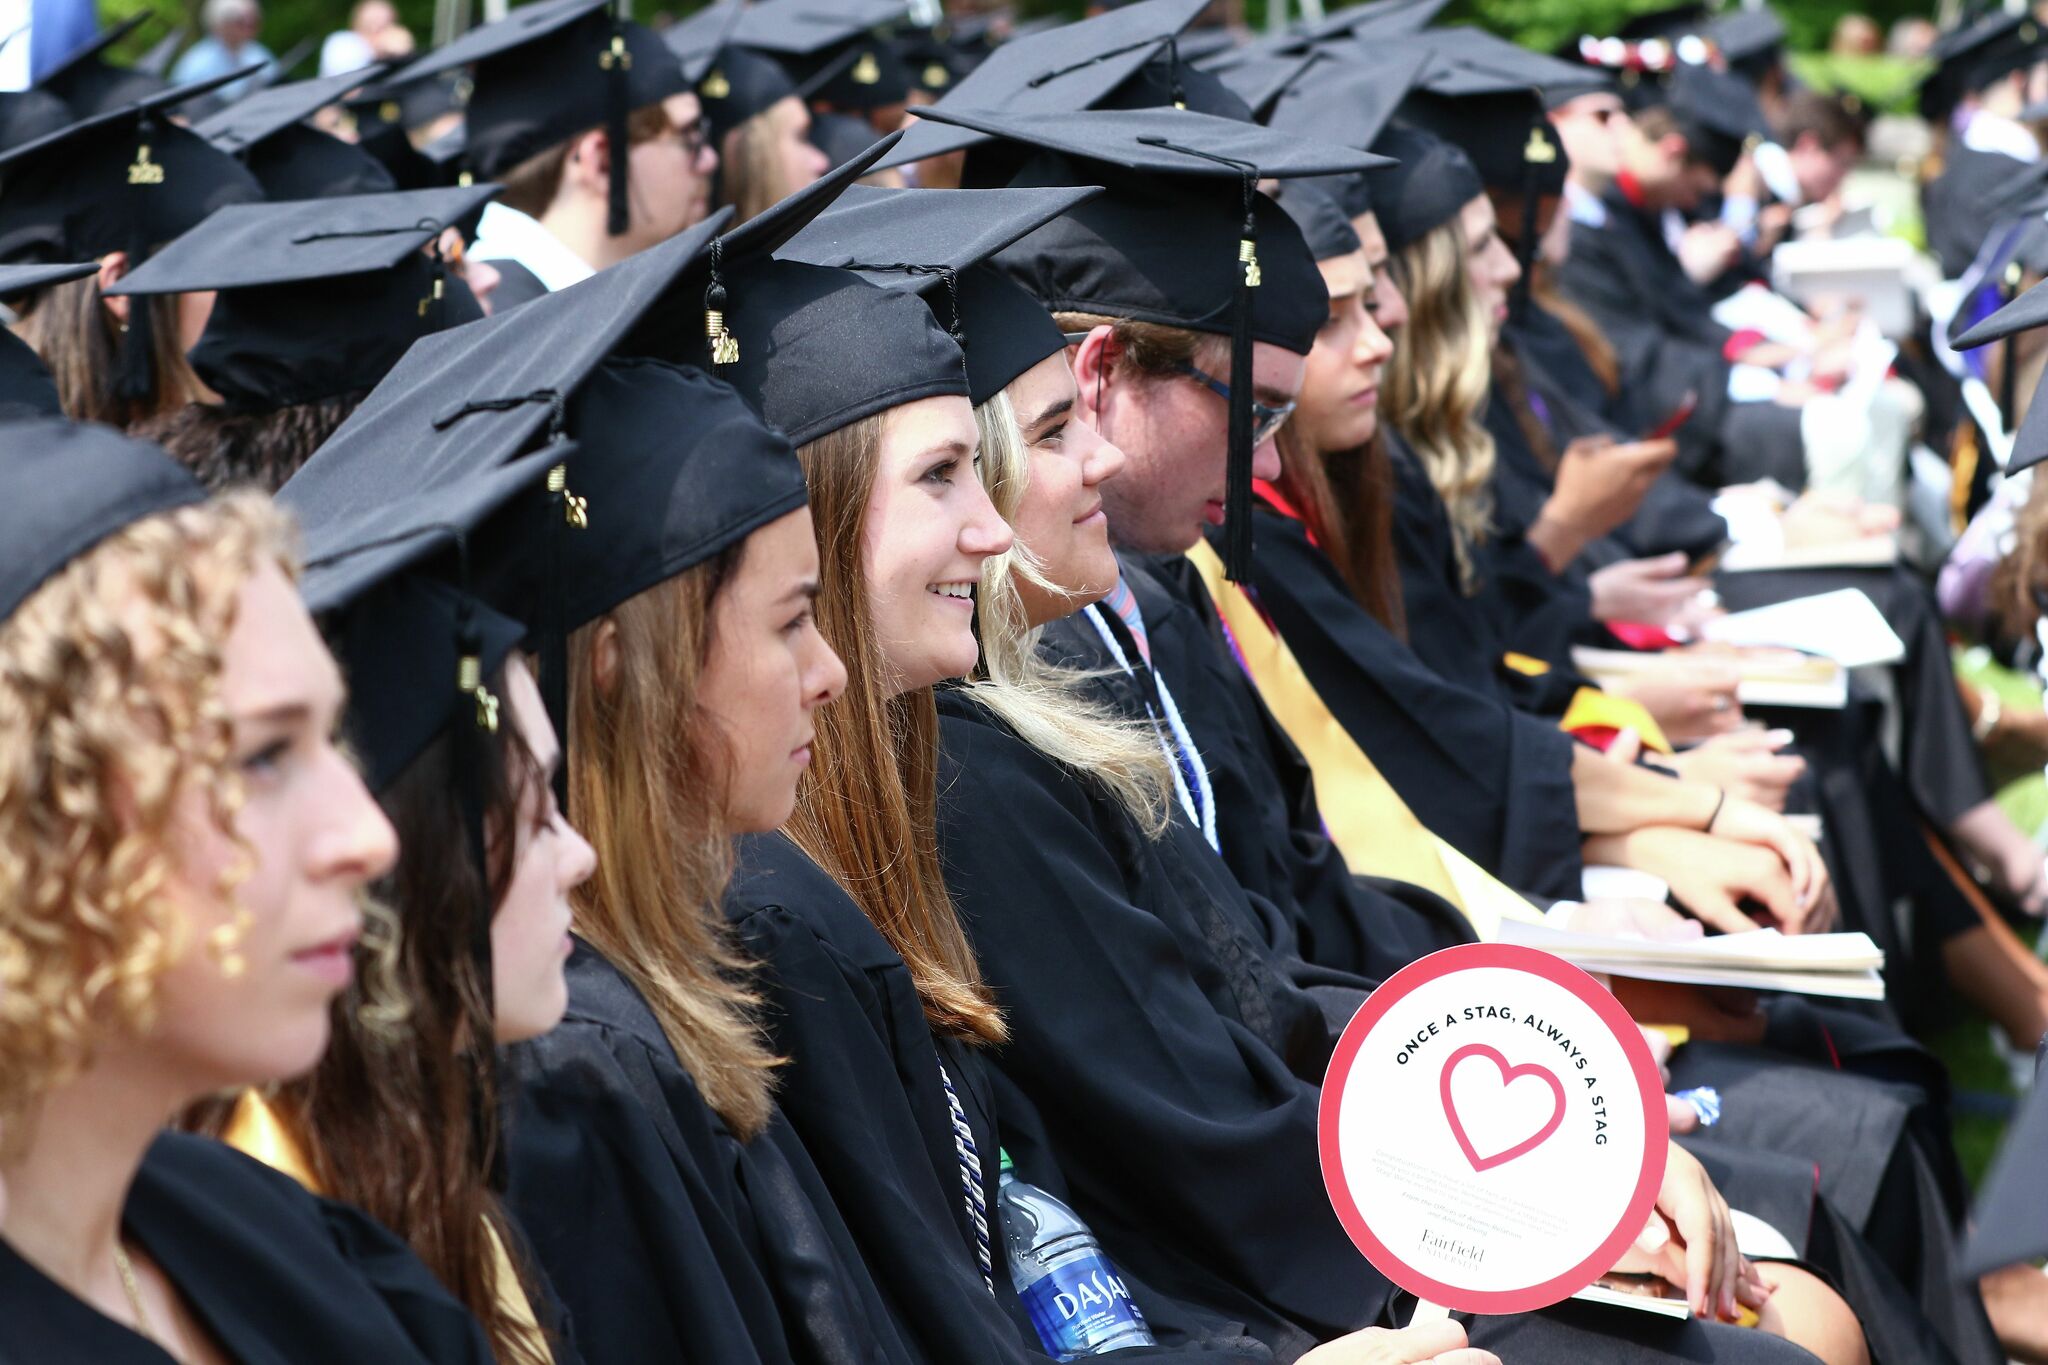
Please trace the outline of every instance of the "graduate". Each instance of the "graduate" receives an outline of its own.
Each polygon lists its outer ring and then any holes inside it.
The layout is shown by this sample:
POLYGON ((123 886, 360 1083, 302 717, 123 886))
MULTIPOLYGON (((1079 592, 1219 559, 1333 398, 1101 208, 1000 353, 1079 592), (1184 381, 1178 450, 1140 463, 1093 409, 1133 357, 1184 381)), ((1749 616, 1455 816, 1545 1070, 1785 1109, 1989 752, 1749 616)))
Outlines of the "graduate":
MULTIPOLYGON (((778 1099, 817 1160, 903 1323, 927 1360, 1043 1360, 1055 1348, 1032 1328, 1009 1272, 995 1200, 995 1154, 1006 1150, 989 1057, 1007 1033, 957 918, 929 836, 935 766, 932 686, 975 667, 973 614, 955 607, 1013 542, 973 469, 979 439, 1024 373, 1048 365, 1072 397, 1062 338, 1041 306, 977 262, 1094 191, 1023 190, 854 192, 781 250, 782 258, 843 264, 878 282, 925 290, 927 312, 869 299, 870 290, 785 263, 735 284, 737 329, 770 337, 760 364, 739 366, 742 391, 761 393, 765 415, 796 433, 881 405, 801 446, 821 538, 820 625, 848 664, 847 695, 819 715, 811 762, 784 834, 743 839, 727 912, 759 964, 765 1017, 788 1064, 778 1099), (878 339, 875 355, 925 355, 950 331, 966 354, 940 346, 930 371, 816 347, 853 331, 878 339), (803 294, 815 302, 778 318, 777 300, 803 294)), ((1222 1313, 1171 1301, 1131 1275, 1106 1242, 1158 1348, 1135 1350, 1138 1358, 1265 1360, 1269 1352, 1222 1313)), ((1135 789, 1163 793, 1163 765, 1126 735, 1094 754, 1135 789)), ((1071 720, 1071 697, 1050 688, 1030 706, 1042 725, 1071 720)), ((1018 1174, 1057 1191, 1057 1158, 1036 1152, 1018 1174)), ((1016 450, 1014 425, 993 428, 1016 450)))
MULTIPOLYGON (((471 530, 490 503, 485 482, 431 497, 397 497, 374 519, 297 499, 310 565, 302 590, 312 608, 325 617, 352 685, 346 733, 400 838, 401 860, 376 889, 379 905, 398 919, 396 971, 407 1004, 402 1018, 379 1017, 369 1001, 345 995, 337 1005, 335 1039, 314 1074, 267 1094, 245 1090, 220 1125, 224 1139, 326 1195, 361 1207, 403 1237, 485 1328, 500 1365, 564 1365, 578 1357, 494 1186, 502 1147, 494 1049, 541 1035, 558 1023, 566 1004, 568 893, 592 873, 592 850, 562 816, 549 785, 561 753, 530 669, 518 652, 526 628, 420 566, 451 557, 450 540, 471 530)), ((524 475, 537 486, 546 470, 530 461, 524 475)))
POLYGON ((106 296, 105 291, 157 249, 225 205, 261 200, 261 186, 240 163, 170 118, 180 105, 218 82, 186 86, 74 124, 0 153, 0 173, 8 188, 0 207, 0 263, 25 264, 92 259, 101 267, 93 278, 51 287, 21 308, 20 334, 36 350, 55 377, 65 410, 72 418, 125 426, 171 412, 204 393, 184 357, 205 323, 205 299, 164 296, 141 306, 106 296), (147 184, 157 191, 145 196, 127 191, 130 184, 147 184))
POLYGON ((257 179, 269 199, 283 201, 390 192, 401 188, 389 168, 367 150, 313 125, 313 116, 378 75, 381 68, 373 67, 318 79, 268 85, 199 120, 194 129, 219 149, 238 157, 257 179))
MULTIPOLYGON (((816 1170, 772 1101, 774 1059, 753 1023, 744 960, 725 935, 716 904, 729 831, 684 765, 694 762, 668 692, 630 740, 590 723, 618 676, 617 618, 714 639, 712 579, 722 561, 741 591, 731 598, 733 656, 695 674, 722 696, 752 697, 751 668, 796 649, 806 683, 763 695, 745 739, 791 738, 773 757, 791 762, 807 710, 832 694, 835 663, 805 643, 802 477, 786 446, 719 380, 627 351, 628 334, 666 345, 661 318, 687 312, 696 331, 707 290, 817 213, 864 164, 710 246, 724 214, 591 280, 489 320, 423 340, 284 493, 381 507, 387 482, 488 479, 508 492, 469 550, 479 592, 536 620, 542 696, 565 715, 568 815, 598 851, 598 874, 574 896, 579 934, 567 968, 569 1005, 561 1026, 504 1054, 506 1202, 570 1319, 577 1348, 590 1360, 901 1361, 908 1355, 816 1170), (524 464, 561 471, 524 496, 524 464)), ((665 661, 654 674, 674 686, 682 676, 665 661)))
POLYGON ((1961 279, 1979 255, 2015 182, 2026 178, 2043 154, 2034 132, 2020 120, 2023 110, 2043 98, 2039 71, 2048 51, 2038 24, 2026 15, 1990 11, 1942 35, 1930 54, 1937 64, 1920 86, 1920 111, 1941 136, 1940 171, 1924 184, 1921 195, 1929 245, 1947 279, 1961 279))
POLYGON ((181 297, 210 300, 202 325, 185 358, 207 395, 142 426, 211 489, 244 483, 274 492, 335 432, 417 338, 484 316, 459 264, 443 259, 442 239, 455 223, 471 216, 497 192, 491 185, 232 206, 184 234, 106 291, 111 298, 181 297))
MULTIPOLYGON (((358 898, 395 858, 394 834, 333 739, 344 707, 341 678, 290 583, 284 519, 248 495, 215 502, 159 450, 100 428, 45 420, 0 428, 15 481, 7 505, 0 593, 0 749, 13 779, 0 811, 6 971, 0 1029, 6 1208, 0 1216, 0 1287, 11 1355, 50 1363, 232 1360, 486 1362, 492 1358, 479 1327, 401 1242, 356 1210, 312 1197, 294 1181, 212 1141, 160 1132, 166 1116, 221 1089, 272 1084, 310 1070, 330 1041, 330 1006, 354 978, 354 947, 367 928, 358 898)), ((389 980, 365 980, 363 995, 393 1005, 389 980)))
MULTIPOLYGON (((744 222, 823 175, 830 164, 824 152, 809 137, 812 116, 805 99, 835 68, 826 67, 801 80, 772 53, 789 45, 776 39, 792 25, 809 32, 822 23, 833 36, 845 34, 846 24, 807 17, 777 21, 769 11, 750 9, 735 2, 709 6, 665 32, 664 39, 690 69, 702 73, 694 85, 703 109, 709 145, 717 151, 714 203, 734 208, 737 221, 744 222)), ((841 65, 857 59, 850 50, 841 57, 841 65)))
MULTIPOLYGON (((1251 1329, 1285 1355, 1373 1320, 1387 1292, 1322 1213, 1324 1202, 1308 1153, 1317 1085, 1330 1040, 1328 1002, 1291 981, 1284 927, 1235 883, 1202 835, 1212 815, 1198 772, 1187 768, 1163 839, 1146 839, 1116 798, 1026 745, 970 696, 941 695, 940 853, 984 969, 1006 1005, 1011 1038, 1000 1056, 1006 1123, 1042 1133, 1059 1156, 1079 1207, 1112 1244, 1127 1238, 1135 1270, 1169 1292, 1242 1306, 1251 1329), (1056 884, 1061 896, 1018 903, 1018 887, 1056 884), (974 815, 999 793, 1009 818, 999 826, 974 815)), ((1342 153, 1177 110, 1127 115, 989 117, 969 124, 1046 148, 1094 153, 1074 174, 1104 175, 1111 192, 997 258, 1068 321, 1115 290, 1149 291, 1148 311, 1220 330, 1228 325, 1243 262, 1237 249, 1250 207, 1261 283, 1252 299, 1272 340, 1235 356, 1235 391, 1270 401, 1240 371, 1264 369, 1281 402, 1299 379, 1300 356, 1327 309, 1315 287, 1306 316, 1299 299, 1317 275, 1297 231, 1239 175, 1345 169, 1342 153), (1172 255, 1176 268, 1138 273, 1122 262, 1139 247, 1172 255), (1217 174, 1199 153, 1226 146, 1234 159, 1217 174)), ((1198 537, 1206 473, 1141 507, 1137 534, 1188 544, 1198 537)), ((1552 1348, 1586 1358, 1618 1345, 1545 1315, 1501 1325, 1523 1357, 1552 1348)), ((1172 430, 1214 452, 1220 421, 1177 406, 1131 432, 1172 430)), ((1106 626, 1123 660, 1142 659, 1139 631, 1106 626)), ((1179 726, 1163 697, 1152 722, 1163 743, 1179 726)), ((1076 378, 1084 395, 1094 384, 1093 358, 1085 345, 1076 378)), ((1698 1286, 1700 1303, 1736 1293, 1732 1285, 1698 1286)), ((1132 415, 1128 393, 1110 419, 1132 415)), ((1161 488, 1156 467, 1138 486, 1161 488)), ((1189 379, 1190 396, 1211 386, 1189 379)))
POLYGON ((684 231, 707 215, 716 154, 710 149, 691 71, 648 28, 612 14, 603 0, 545 0, 475 29, 404 68, 388 85, 401 90, 467 68, 472 84, 463 122, 462 165, 479 179, 497 180, 505 188, 478 223, 471 255, 494 266, 501 277, 494 309, 509 308, 578 281, 684 231))

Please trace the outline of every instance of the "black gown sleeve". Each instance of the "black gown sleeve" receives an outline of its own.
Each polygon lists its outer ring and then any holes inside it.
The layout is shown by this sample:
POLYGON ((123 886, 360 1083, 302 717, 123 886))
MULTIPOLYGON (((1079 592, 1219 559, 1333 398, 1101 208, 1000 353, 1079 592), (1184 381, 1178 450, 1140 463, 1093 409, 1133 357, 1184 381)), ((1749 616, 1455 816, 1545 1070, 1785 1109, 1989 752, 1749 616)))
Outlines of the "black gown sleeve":
MULTIPOLYGON (((924 1361, 1043 1365, 1047 1361, 1008 1274, 997 1207, 1001 1142, 995 1127, 990 1077, 978 1046, 933 1038, 905 963, 835 882, 779 834, 741 840, 741 868, 727 896, 728 915, 760 969, 756 978, 777 1052, 789 1060, 779 1090, 780 1105, 829 1185, 905 1337, 924 1361), (993 1287, 982 1276, 951 1115, 940 1076, 942 1060, 953 1084, 983 1172, 993 1287)), ((1267 1361, 1271 1353, 1198 1309, 1172 1302, 1127 1272, 1127 1280, 1160 1345, 1117 1353, 1135 1360, 1267 1361)), ((1031 1174, 1057 1190, 1043 1165, 1031 1174)))
POLYGON ((1333 715, 1428 828, 1509 885, 1554 899, 1579 896, 1582 867, 1571 771, 1573 740, 1549 724, 1438 676, 1358 604, 1329 561, 1291 518, 1258 510, 1253 584, 1263 607, 1333 715))
MULTIPOLYGON (((1224 1287, 1251 1293, 1266 1316, 1249 1330, 1277 1348, 1306 1330, 1321 1338, 1373 1323, 1385 1305, 1389 1287, 1355 1251, 1331 1210, 1314 1159, 1319 1090, 1242 1017, 1216 1007, 1217 963, 1189 958, 1182 935, 1133 897, 1113 848, 1140 833, 1103 830, 1077 780, 1007 733, 974 717, 977 703, 942 698, 941 846, 948 880, 1012 1032, 998 1066, 1035 1107, 1084 1215, 1109 1243, 1133 1249, 1134 1269, 1160 1289, 1197 1302, 1218 1303, 1224 1287), (1274 1161, 1275 1152, 1299 1153, 1300 1160, 1274 1161)), ((1301 1058, 1301 1070, 1320 1075, 1320 1058, 1301 1058)), ((1239 952, 1226 938, 1213 946, 1223 956, 1239 952)))
POLYGON ((571 964, 571 1016, 545 1037, 510 1050, 517 1106, 508 1125, 509 1202, 574 1321, 582 1350, 594 1362, 689 1359, 874 1365, 914 1359, 898 1339, 831 1196, 778 1109, 763 1132, 742 1143, 706 1104, 629 985, 595 953, 581 945, 571 964))

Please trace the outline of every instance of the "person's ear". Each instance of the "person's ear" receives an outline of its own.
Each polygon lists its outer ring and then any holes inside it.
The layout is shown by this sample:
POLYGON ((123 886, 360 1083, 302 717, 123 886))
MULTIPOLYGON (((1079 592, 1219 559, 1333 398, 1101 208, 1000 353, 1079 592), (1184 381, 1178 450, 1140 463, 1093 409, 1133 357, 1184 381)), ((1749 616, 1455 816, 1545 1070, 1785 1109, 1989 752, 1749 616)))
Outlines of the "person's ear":
POLYGON ((118 324, 125 328, 130 318, 130 299, 127 295, 107 297, 105 292, 127 274, 128 260, 125 251, 114 251, 101 258, 95 284, 101 295, 101 303, 118 324))
POLYGON ((610 151, 608 137, 602 128, 587 131, 574 139, 564 165, 564 179, 581 190, 602 195, 608 193, 610 151))
POLYGON ((1121 349, 1110 326, 1102 325, 1092 329, 1078 346, 1069 348, 1079 396, 1077 410, 1082 420, 1092 426, 1097 425, 1103 392, 1113 379, 1113 374, 1121 349))
POLYGON ((1683 163, 1689 155, 1689 144, 1682 133, 1671 132, 1658 139, 1656 145, 1659 151, 1665 158, 1674 163, 1683 163))

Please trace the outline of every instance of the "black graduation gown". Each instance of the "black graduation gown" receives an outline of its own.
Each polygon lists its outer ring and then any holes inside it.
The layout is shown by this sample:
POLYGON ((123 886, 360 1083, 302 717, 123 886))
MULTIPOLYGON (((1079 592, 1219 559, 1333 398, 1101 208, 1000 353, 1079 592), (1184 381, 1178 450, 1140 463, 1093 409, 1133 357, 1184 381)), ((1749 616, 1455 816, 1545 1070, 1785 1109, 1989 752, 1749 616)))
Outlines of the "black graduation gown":
MULTIPOLYGON (((991 1074, 978 1048, 931 1034, 907 966, 839 885, 782 834, 744 837, 726 903, 728 917, 759 969, 753 979, 776 1052, 789 1061, 779 1078, 778 1103, 828 1184, 907 1342, 930 1365, 1046 1361, 1008 1275, 997 1206, 1000 1149, 991 1074), (951 1080, 982 1167, 994 1289, 983 1280, 940 1065, 951 1080)), ((1219 1325, 1212 1336, 1182 1307, 1165 1301, 1126 1275, 1160 1346, 1129 1351, 1133 1360, 1270 1361, 1265 1347, 1219 1325)), ((1052 1188, 1042 1159, 1023 1177, 1052 1188)))
POLYGON ((1252 583, 1258 600, 1330 711, 1427 827, 1512 887, 1554 899, 1580 895, 1580 837, 1570 773, 1574 740, 1546 721, 1520 714, 1495 698, 1440 676, 1363 609, 1334 566, 1296 521, 1261 505, 1254 510, 1256 545, 1252 583))
POLYGON ((1928 246, 1938 259, 1945 279, 1958 279, 1970 268, 1988 235, 2001 221, 2001 205, 2009 199, 2014 182, 2034 169, 2029 164, 1999 152, 1972 149, 1955 137, 1944 154, 1943 172, 1922 186, 1922 205, 1928 246))
MULTIPOLYGON (((1604 435, 1627 441, 1654 427, 1670 414, 1651 410, 1625 390, 1610 394, 1590 367, 1575 338, 1560 319, 1534 301, 1507 322, 1501 337, 1518 362, 1530 403, 1560 451, 1577 437, 1604 435)), ((1590 545, 1581 559, 1596 568, 1620 558, 1649 556, 1675 550, 1697 559, 1727 541, 1727 523, 1710 508, 1713 494, 1671 470, 1654 482, 1634 516, 1605 544, 1590 545)), ((1555 477, 1545 472, 1541 479, 1546 492, 1555 477)))
POLYGON ((1656 217, 1636 209, 1615 189, 1601 197, 1607 220, 1601 227, 1573 222, 1569 256, 1557 272, 1562 291, 1600 326, 1622 361, 1621 387, 1658 414, 1672 412, 1691 393, 1699 403, 1694 417, 1680 433, 1680 467, 1697 481, 1714 485, 1744 481, 1768 474, 1796 490, 1805 484, 1804 457, 1797 410, 1767 404, 1736 404, 1727 397, 1729 365, 1722 352, 1732 334, 1711 319, 1712 300, 1690 280, 1665 244, 1656 217))
MULTIPOLYGON (((242 1365, 412 1365, 490 1365, 492 1355, 481 1328, 401 1241, 356 1209, 310 1195, 295 1181, 216 1141, 167 1133, 151 1144, 123 1209, 123 1229, 161 1268, 228 1358, 242 1365)), ((0 1240, 0 1359, 11 1365, 167 1365, 172 1359, 162 1348, 74 1296, 0 1240)))
MULTIPOLYGON (((1354 876, 1325 831, 1309 766, 1221 640, 1215 615, 1194 603, 1207 604, 1195 570, 1185 557, 1149 559, 1121 555, 1124 578, 1145 618, 1154 669, 1168 679, 1180 713, 1210 777, 1221 854, 1241 887, 1285 911, 1291 936, 1281 945, 1305 963, 1334 969, 1349 980, 1374 984, 1430 952, 1474 940, 1469 922, 1455 906, 1420 888, 1383 878, 1354 876)), ((1097 669, 1096 636, 1077 616, 1049 625, 1040 645, 1048 657, 1097 669)), ((1143 703, 1128 680, 1111 674, 1100 685, 1123 695, 1124 714, 1141 714, 1143 703)))
MULTIPOLYGON (((1249 1299, 1248 1328, 1291 1360, 1317 1340, 1372 1324, 1386 1312, 1391 1289, 1351 1245, 1331 1210, 1318 1173, 1316 1115, 1332 1038, 1319 1005, 1263 941, 1274 918, 1257 908, 1194 828, 1178 812, 1162 838, 1149 841, 1112 799, 1027 746, 964 692, 941 692, 940 842, 949 882, 1013 1033, 998 1057, 1003 1126, 1045 1136, 1059 1154, 1076 1207, 1098 1232, 1109 1231, 1152 1285, 1207 1304, 1249 1299)), ((1706 1324, 1627 1321, 1639 1315, 1563 1310, 1472 1323, 1473 1340, 1518 1361, 1807 1360, 1804 1353, 1764 1334, 1706 1324)))
MULTIPOLYGON (((1765 1155, 1778 1152, 1805 1164, 1830 1204, 1825 1219, 1870 1236, 1872 1247, 1847 1234, 1817 1240, 1816 1260, 1846 1286, 1883 1298, 1901 1281, 1913 1287, 1896 1329, 1872 1327, 1873 1341, 1886 1341, 1894 1358, 1924 1358, 1902 1345, 1933 1332, 1965 1360, 1976 1360, 1987 1331, 1975 1292, 1955 1288, 1947 1242, 1961 1207, 1959 1175, 1947 1134, 1946 1083, 1938 1063, 1888 1024, 1844 1008, 1783 996, 1766 1002, 1771 1027, 1762 1049, 1698 1045, 1682 1049, 1672 1064, 1676 1087, 1715 1084, 1727 1102, 1718 1135, 1765 1155), (1866 1263, 1882 1266, 1891 1278, 1855 1268, 1866 1263)), ((1140 562, 1125 560, 1125 576, 1146 618, 1153 664, 1180 702, 1206 764, 1214 753, 1245 760, 1273 750, 1232 743, 1218 732, 1233 715, 1202 656, 1241 676, 1219 631, 1188 628, 1216 618, 1205 587, 1190 565, 1153 577, 1140 562)), ((1110 663, 1103 655, 1072 651, 1072 662, 1101 671, 1110 663)), ((1284 942, 1268 935, 1267 946, 1283 958, 1313 939, 1284 942)), ((1098 685, 1136 715, 1112 678, 1098 685)), ((1229 812, 1219 796, 1218 829, 1224 829, 1229 812)))
POLYGON ((897 1336, 850 1234, 802 1147, 778 1111, 766 1131, 742 1144, 703 1100, 640 995, 600 954, 579 941, 569 964, 570 1004, 564 1023, 542 1038, 506 1050, 506 1080, 512 1096, 506 1135, 509 1204, 576 1325, 578 1344, 592 1365, 688 1361, 883 1365, 917 1360, 897 1336))

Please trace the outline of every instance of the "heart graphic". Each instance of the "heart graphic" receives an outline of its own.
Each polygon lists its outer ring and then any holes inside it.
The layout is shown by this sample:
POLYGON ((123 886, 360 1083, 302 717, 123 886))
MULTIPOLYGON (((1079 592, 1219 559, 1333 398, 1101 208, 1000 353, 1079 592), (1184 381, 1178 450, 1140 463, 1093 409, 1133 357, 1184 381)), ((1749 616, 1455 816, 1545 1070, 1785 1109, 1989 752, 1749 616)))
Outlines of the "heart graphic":
POLYGON ((1545 1141, 1560 1127, 1565 1115, 1565 1093, 1560 1079, 1547 1068, 1535 1063, 1511 1066, 1499 1051, 1485 1044, 1471 1044, 1454 1051, 1445 1064, 1440 1077, 1440 1095, 1444 1111, 1454 1137, 1475 1172, 1482 1172, 1501 1165, 1533 1150, 1545 1141), (1498 1153, 1482 1156, 1475 1148, 1457 1111, 1452 1092, 1452 1075, 1462 1062, 1476 1058, 1488 1060, 1499 1070, 1503 1090, 1519 1078, 1532 1077, 1542 1080, 1551 1089, 1553 1108, 1549 1118, 1534 1134, 1498 1153))

